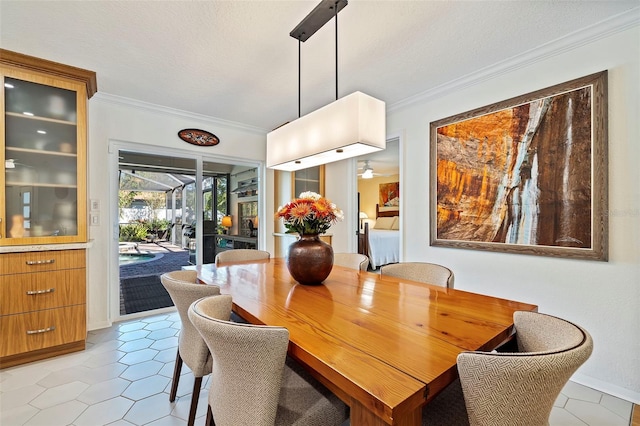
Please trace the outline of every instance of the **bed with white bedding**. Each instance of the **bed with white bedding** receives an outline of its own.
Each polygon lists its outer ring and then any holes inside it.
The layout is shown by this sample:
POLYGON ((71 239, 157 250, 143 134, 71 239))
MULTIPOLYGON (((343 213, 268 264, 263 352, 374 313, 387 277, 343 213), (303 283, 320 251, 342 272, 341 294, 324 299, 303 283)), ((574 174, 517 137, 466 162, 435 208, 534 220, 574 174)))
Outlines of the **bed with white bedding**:
POLYGON ((369 227, 368 223, 365 224, 365 253, 369 256, 371 268, 376 269, 381 266, 386 264, 399 262, 399 214, 398 210, 386 211, 380 211, 376 205, 376 213, 377 215, 376 222, 373 227, 369 227))

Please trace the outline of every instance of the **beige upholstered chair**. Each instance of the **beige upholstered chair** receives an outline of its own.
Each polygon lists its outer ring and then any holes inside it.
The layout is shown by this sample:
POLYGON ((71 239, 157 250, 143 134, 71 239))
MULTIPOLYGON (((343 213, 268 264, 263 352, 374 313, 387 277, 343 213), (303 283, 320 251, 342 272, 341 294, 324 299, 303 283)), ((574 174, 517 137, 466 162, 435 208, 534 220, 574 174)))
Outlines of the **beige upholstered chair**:
POLYGON ((469 426, 469 422, 462 390, 460 380, 458 378, 448 386, 423 408, 422 426, 469 426))
POLYGON ((310 377, 299 365, 287 357, 289 334, 287 328, 241 324, 216 319, 211 313, 224 305, 225 310, 231 310, 231 296, 204 298, 193 303, 189 311, 189 317, 209 346, 214 360, 209 393, 209 407, 206 424, 220 426, 249 425, 253 426, 294 425, 340 425, 348 418, 346 406, 334 395, 310 377))
MULTIPOLYGON (((188 425, 193 425, 195 419, 199 395, 203 377, 211 373, 211 357, 205 342, 191 323, 188 317, 188 309, 192 302, 206 296, 220 295, 220 289, 216 286, 197 283, 197 271, 181 270, 166 273, 161 276, 161 282, 168 292, 180 316, 181 322, 181 328, 169 400, 173 402, 175 400, 183 362, 190 368, 195 377, 188 421, 188 425)), ((228 315, 222 319, 229 319, 228 315)))
MULTIPOLYGON (((471 426, 488 425, 548 425, 549 417, 554 403, 562 389, 572 375, 589 357, 593 348, 593 341, 588 332, 578 326, 557 317, 533 312, 515 312, 514 317, 518 352, 463 352, 457 357, 457 362, 466 409, 466 418, 458 403, 456 413, 449 410, 450 416, 459 415, 458 421, 451 420, 448 424, 465 424, 465 419, 471 426)), ((433 401, 437 405, 426 404, 423 419, 426 425, 437 416, 438 411, 452 403, 445 400, 447 396, 455 398, 455 392, 447 388, 448 395, 437 402, 438 397, 433 401)))
POLYGON ((369 263, 369 258, 363 254, 353 253, 334 253, 334 265, 337 265, 349 268, 362 270, 363 271, 367 271, 369 263))
POLYGON ((235 249, 231 250, 228 250, 218 253, 215 258, 215 264, 224 263, 228 263, 246 261, 261 260, 265 260, 270 258, 270 253, 266 251, 253 249, 235 249))
POLYGON ((417 262, 402 262, 400 263, 385 265, 380 268, 381 275, 397 277, 430 284, 438 285, 450 288, 454 288, 454 275, 451 270, 443 266, 431 263, 417 262))
MULTIPOLYGON (((270 257, 270 253, 266 251, 254 249, 235 249, 231 250, 228 250, 218 253, 215 258, 215 265, 224 264, 231 264, 235 262, 242 262, 264 260, 268 260, 270 257)), ((248 323, 245 319, 241 317, 234 312, 231 312, 231 320, 235 322, 248 323)))

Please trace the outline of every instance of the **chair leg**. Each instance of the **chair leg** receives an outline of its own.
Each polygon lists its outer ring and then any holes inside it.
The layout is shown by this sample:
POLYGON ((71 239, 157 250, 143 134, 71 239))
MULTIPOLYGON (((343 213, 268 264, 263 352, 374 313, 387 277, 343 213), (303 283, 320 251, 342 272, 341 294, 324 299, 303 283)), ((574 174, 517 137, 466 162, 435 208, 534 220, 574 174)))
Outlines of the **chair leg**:
POLYGON ((195 419, 196 415, 197 407, 202 381, 202 377, 195 377, 194 385, 192 395, 190 411, 188 421, 188 426, 193 426, 195 419))
POLYGON ((215 422, 214 424, 211 408, 208 404, 207 411, 205 422, 205 426, 215 426, 215 422))
POLYGON ((176 398, 177 391, 179 379, 180 377, 182 364, 183 362, 178 348, 177 352, 172 381, 172 385, 169 399, 171 403, 174 402, 176 398))

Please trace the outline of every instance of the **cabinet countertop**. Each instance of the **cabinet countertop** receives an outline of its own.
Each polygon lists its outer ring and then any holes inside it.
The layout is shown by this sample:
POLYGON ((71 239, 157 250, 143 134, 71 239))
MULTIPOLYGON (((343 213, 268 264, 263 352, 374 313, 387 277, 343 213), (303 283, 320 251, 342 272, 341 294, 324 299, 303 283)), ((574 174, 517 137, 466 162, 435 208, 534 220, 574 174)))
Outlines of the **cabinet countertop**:
POLYGON ((90 248, 93 244, 94 239, 84 243, 53 244, 28 245, 20 246, 0 246, 0 253, 30 252, 45 251, 62 250, 85 249, 90 248))

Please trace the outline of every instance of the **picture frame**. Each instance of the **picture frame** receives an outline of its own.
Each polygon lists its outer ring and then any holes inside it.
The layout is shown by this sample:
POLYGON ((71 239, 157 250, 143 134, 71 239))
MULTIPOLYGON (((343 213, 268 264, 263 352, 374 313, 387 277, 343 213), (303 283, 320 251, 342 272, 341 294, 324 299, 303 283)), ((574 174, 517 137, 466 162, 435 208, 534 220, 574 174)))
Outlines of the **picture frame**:
POLYGON ((608 260, 608 137, 607 70, 435 121, 430 123, 430 243, 434 246, 604 261, 608 260))
POLYGON ((189 129, 183 129, 178 132, 178 137, 182 140, 190 144, 198 146, 214 146, 219 144, 220 140, 217 136, 210 132, 204 130, 188 128, 189 129))
POLYGON ((383 183, 379 184, 379 208, 384 211, 385 210, 398 210, 400 201, 399 182, 390 182, 388 183, 383 183))

